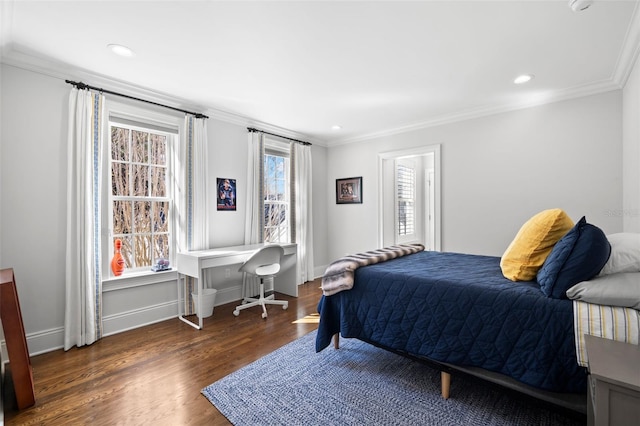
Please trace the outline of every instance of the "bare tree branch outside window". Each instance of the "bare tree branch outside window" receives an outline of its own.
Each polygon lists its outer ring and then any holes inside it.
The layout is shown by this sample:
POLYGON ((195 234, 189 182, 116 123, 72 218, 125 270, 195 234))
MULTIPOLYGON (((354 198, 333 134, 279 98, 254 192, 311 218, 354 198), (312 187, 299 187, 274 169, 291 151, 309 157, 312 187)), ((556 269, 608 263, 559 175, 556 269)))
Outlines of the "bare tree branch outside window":
POLYGON ((170 259, 170 217, 171 211, 168 189, 168 135, 148 130, 117 124, 111 124, 111 176, 112 198, 112 221, 113 239, 120 239, 122 243, 122 253, 127 270, 150 267, 157 258, 170 259))
POLYGON ((289 216, 288 158, 281 156, 269 154, 265 154, 264 159, 264 171, 265 175, 264 182, 264 232, 263 236, 265 242, 280 243, 289 243, 289 216))

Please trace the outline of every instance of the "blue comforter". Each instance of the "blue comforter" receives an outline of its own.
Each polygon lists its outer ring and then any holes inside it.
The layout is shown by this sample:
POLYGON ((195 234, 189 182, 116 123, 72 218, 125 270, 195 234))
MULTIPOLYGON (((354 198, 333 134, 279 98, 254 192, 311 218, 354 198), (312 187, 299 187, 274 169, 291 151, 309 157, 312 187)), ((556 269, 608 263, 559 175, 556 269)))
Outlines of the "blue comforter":
POLYGON ((473 366, 504 374, 531 386, 557 392, 586 392, 586 370, 576 362, 571 301, 549 298, 544 295, 536 282, 513 282, 503 277, 497 257, 425 251, 377 264, 356 269, 354 289, 323 297, 318 306, 320 321, 315 348, 319 352, 329 345, 334 334, 340 332, 343 337, 357 338, 380 346, 441 362, 464 366, 473 366))

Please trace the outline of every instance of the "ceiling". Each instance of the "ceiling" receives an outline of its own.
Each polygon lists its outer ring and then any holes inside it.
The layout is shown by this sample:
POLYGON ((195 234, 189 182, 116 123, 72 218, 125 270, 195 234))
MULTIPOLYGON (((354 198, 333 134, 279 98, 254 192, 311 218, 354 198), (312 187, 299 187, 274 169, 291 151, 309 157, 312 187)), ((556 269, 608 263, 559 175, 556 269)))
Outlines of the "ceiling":
POLYGON ((537 104, 621 88, 638 53, 640 25, 635 1, 596 0, 589 9, 575 14, 565 0, 543 1, 412 1, 404 2, 362 1, 47 1, 2 1, 1 16, 2 61, 10 64, 26 61, 56 64, 57 69, 77 70, 176 99, 178 103, 219 112, 220 117, 237 117, 329 146, 537 104), (105 47, 111 43, 126 45, 136 53, 131 58, 118 57, 105 47), (514 85, 513 79, 524 72, 536 75, 528 84, 514 85))

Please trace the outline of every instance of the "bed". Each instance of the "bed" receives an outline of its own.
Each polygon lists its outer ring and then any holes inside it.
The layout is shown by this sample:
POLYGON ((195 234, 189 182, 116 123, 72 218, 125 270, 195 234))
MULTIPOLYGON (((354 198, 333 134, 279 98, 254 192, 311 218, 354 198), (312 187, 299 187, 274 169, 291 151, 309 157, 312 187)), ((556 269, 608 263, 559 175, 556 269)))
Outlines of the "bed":
POLYGON ((464 254, 423 251, 383 262, 359 268, 355 271, 355 283, 352 289, 321 298, 319 305, 320 321, 315 350, 321 351, 329 345, 334 334, 340 333, 342 337, 359 339, 389 349, 447 364, 482 368, 508 376, 531 386, 555 392, 586 393, 586 369, 577 365, 573 331, 572 301, 546 298, 535 282, 512 282, 503 277, 499 266, 500 258, 464 254))
MULTIPOLYGON (((460 371, 483 378, 578 412, 586 413, 587 370, 585 362, 577 363, 576 345, 581 341, 576 338, 574 318, 576 303, 585 303, 561 297, 557 298, 544 293, 538 280, 516 281, 505 278, 500 257, 418 250, 396 256, 384 256, 374 262, 355 259, 359 265, 349 267, 352 277, 347 286, 325 286, 326 272, 323 281, 324 293, 318 305, 320 320, 316 343, 316 352, 328 347, 334 337, 355 338, 392 351, 432 363, 443 371, 443 396, 448 397, 449 373, 460 371)), ((639 312, 631 308, 630 322, 635 324, 635 343, 637 343, 639 312)), ((597 310, 582 308, 583 313, 597 310)), ((583 324, 592 322, 588 317, 583 324)))

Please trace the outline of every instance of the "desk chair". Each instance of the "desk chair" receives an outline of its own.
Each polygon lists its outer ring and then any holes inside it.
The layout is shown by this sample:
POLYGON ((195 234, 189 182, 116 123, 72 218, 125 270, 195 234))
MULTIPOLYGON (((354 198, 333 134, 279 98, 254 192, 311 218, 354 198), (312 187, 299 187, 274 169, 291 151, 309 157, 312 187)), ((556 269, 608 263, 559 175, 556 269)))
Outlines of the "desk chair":
MULTIPOLYGON (((265 281, 270 282, 273 290, 274 278, 280 270, 280 262, 285 250, 280 245, 270 245, 262 248, 255 253, 240 267, 239 272, 243 272, 260 278, 260 293, 258 298, 244 297, 241 305, 237 306, 233 312, 234 316, 238 316, 241 310, 260 305, 263 311, 262 318, 267 318, 266 304, 281 305, 283 309, 288 309, 288 301, 274 300, 273 294, 265 298, 265 281)), ((246 289, 243 285, 243 297, 246 293, 246 289)))

